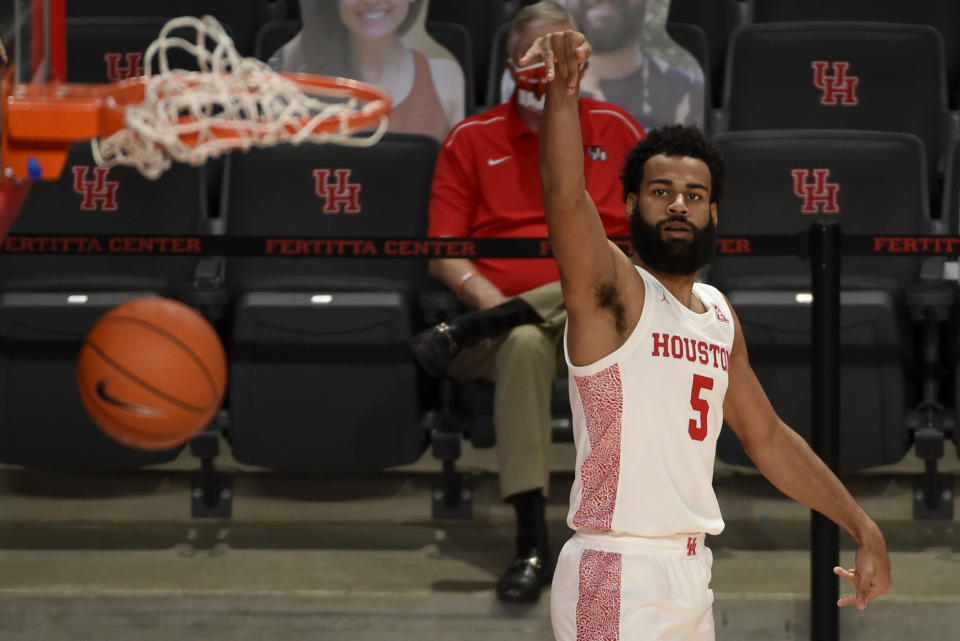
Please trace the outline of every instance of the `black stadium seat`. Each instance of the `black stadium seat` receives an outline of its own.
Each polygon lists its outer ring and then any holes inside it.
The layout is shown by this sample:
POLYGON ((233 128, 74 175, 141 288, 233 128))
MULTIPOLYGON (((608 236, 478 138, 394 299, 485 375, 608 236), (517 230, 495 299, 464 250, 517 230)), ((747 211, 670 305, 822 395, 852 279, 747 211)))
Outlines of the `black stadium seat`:
MULTIPOLYGON (((158 36, 167 19, 161 18, 103 17, 99 18, 67 18, 67 81, 82 83, 106 83, 143 75, 147 48, 158 36)), ((168 60, 171 68, 194 70, 198 68, 196 58, 182 49, 169 50, 168 60)), ((195 40, 195 32, 186 29, 173 30, 172 35, 195 40)), ((155 58, 152 65, 153 72, 159 72, 159 61, 155 58)), ((229 34, 232 28, 224 23, 224 27, 229 34)))
MULTIPOLYGON (((929 213, 922 144, 915 136, 900 133, 833 130, 772 130, 723 133, 715 137, 728 164, 728 191, 719 208, 720 228, 728 235, 803 232, 817 219, 837 221, 845 233, 918 235, 943 232, 929 213)), ((840 311, 841 373, 839 470, 847 472, 897 461, 904 456, 910 437, 903 418, 919 398, 913 347, 916 339, 907 295, 920 281, 924 257, 879 258, 846 256, 842 259, 840 311)), ((708 280, 727 294, 739 316, 755 371, 781 417, 806 438, 810 436, 810 263, 795 257, 757 257, 717 256, 708 273, 708 280)), ((725 429, 718 446, 718 455, 727 462, 748 463, 738 441, 725 429)))
MULTIPOLYGON (((943 203, 943 221, 952 236, 960 236, 960 137, 956 137, 949 148, 943 203)), ((947 404, 953 407, 956 414, 957 424, 960 424, 960 317, 955 316, 952 320, 953 325, 952 336, 944 351, 946 355, 945 362, 955 364, 952 372, 953 378, 952 403, 947 404)), ((960 430, 955 428, 953 432, 953 438, 956 445, 958 455, 960 455, 960 430)), ((957 270, 957 263, 953 262, 953 269, 957 270)), ((953 277, 956 279, 956 270, 953 277)))
POLYGON ((711 67, 709 46, 705 32, 698 25, 683 23, 667 23, 666 28, 669 37, 695 57, 704 73, 704 121, 708 133, 710 132, 713 104, 712 76, 708 71, 711 67))
POLYGON ((668 12, 667 22, 697 25, 704 33, 707 45, 707 60, 709 64, 703 66, 704 74, 708 77, 713 90, 711 95, 712 105, 719 106, 721 101, 725 58, 730 36, 734 29, 745 22, 741 6, 746 3, 736 0, 671 0, 668 12))
POLYGON ((267 61, 285 44, 299 32, 302 24, 300 20, 280 20, 266 23, 259 28, 255 37, 254 56, 260 60, 267 61))
POLYGON ((128 0, 99 0, 86 2, 76 1, 66 3, 68 20, 72 18, 134 18, 138 19, 151 18, 160 18, 162 23, 173 17, 211 15, 224 25, 228 26, 238 51, 244 55, 251 55, 256 29, 272 14, 271 5, 276 3, 272 0, 167 0, 163 2, 132 2, 128 0))
POLYGON ((960 3, 949 0, 913 0, 909 2, 898 0, 807 0, 800 2, 793 0, 753 0, 753 21, 758 22, 775 22, 815 20, 820 21, 834 20, 843 21, 883 22, 926 25, 936 28, 944 39, 946 69, 951 106, 955 109, 960 105, 960 3))
POLYGON ((947 224, 951 234, 960 234, 960 135, 952 140, 948 152, 947 169, 945 173, 945 186, 943 204, 943 221, 947 224))
MULTIPOLYGON (((95 255, 95 245, 76 243, 72 249, 90 253, 43 255, 20 253, 28 248, 10 239, 0 257, 0 379, 4 380, 0 397, 0 458, 2 462, 40 468, 101 470, 130 469, 174 459, 181 449, 150 453, 125 448, 105 436, 87 416, 80 400, 76 378, 76 359, 84 336, 101 314, 124 301, 143 295, 175 296, 192 282, 197 259, 191 257, 95 255)), ((130 168, 96 168, 88 143, 73 146, 59 181, 34 184, 10 234, 64 235, 83 238, 93 234, 145 235, 193 235, 205 229, 207 211, 204 170, 180 166, 172 168, 159 180, 151 182, 130 168)))
POLYGON ((508 58, 506 46, 510 28, 510 24, 502 24, 495 31, 493 37, 493 44, 490 50, 490 58, 487 67, 487 75, 485 104, 489 107, 497 105, 505 101, 508 96, 501 95, 501 85, 508 58))
MULTIPOLYGON (((509 13, 512 9, 512 3, 501 0, 475 0, 455 2, 448 0, 434 0, 429 3, 427 19, 431 22, 435 21, 459 24, 468 30, 470 38, 472 68, 468 73, 474 84, 472 95, 482 98, 488 95, 488 68, 491 52, 491 47, 495 46, 495 32, 500 25, 509 19, 509 13)), ((467 109, 468 114, 472 112, 471 105, 467 109)))
MULTIPOLYGON (((314 473, 376 470, 417 460, 425 445, 421 428, 422 396, 419 371, 407 347, 408 337, 421 326, 418 297, 427 273, 423 259, 283 257, 265 258, 227 258, 227 283, 234 296, 230 312, 229 442, 238 461, 284 471, 314 473)), ((254 235, 293 239, 303 235, 351 238, 388 237, 419 238, 425 234, 429 193, 438 143, 428 136, 388 134, 371 148, 324 145, 281 146, 231 155, 226 162, 221 214, 229 235, 254 235)))
POLYGON ((942 40, 938 32, 929 26, 842 22, 797 22, 745 25, 734 33, 728 55, 724 96, 723 116, 728 130, 773 129, 851 129, 907 132, 915 135, 923 141, 932 195, 939 199, 938 171, 942 170, 941 155, 949 133, 942 40))

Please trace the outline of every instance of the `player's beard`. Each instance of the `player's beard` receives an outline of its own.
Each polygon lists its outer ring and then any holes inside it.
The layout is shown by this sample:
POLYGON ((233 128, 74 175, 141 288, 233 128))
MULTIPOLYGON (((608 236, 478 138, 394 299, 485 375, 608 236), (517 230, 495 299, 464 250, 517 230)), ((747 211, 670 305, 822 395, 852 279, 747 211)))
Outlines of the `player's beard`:
POLYGON ((655 270, 666 273, 680 275, 691 275, 697 272, 711 260, 715 250, 717 226, 712 216, 704 228, 698 228, 682 216, 673 216, 660 221, 655 225, 649 225, 638 211, 631 216, 630 223, 631 240, 637 255, 646 265, 655 270), (669 223, 679 223, 687 225, 691 230, 693 238, 663 238, 663 227, 669 223))

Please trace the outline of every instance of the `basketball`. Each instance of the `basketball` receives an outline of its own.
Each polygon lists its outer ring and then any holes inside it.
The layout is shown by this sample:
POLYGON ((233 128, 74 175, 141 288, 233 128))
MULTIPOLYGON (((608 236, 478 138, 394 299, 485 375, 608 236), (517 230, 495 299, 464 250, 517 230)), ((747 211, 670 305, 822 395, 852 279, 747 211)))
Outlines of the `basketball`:
POLYGON ((182 445, 205 428, 220 407, 224 396, 226 377, 226 358, 224 348, 216 331, 204 317, 189 306, 174 300, 160 297, 150 297, 131 300, 111 309, 99 319, 86 336, 78 357, 77 376, 82 401, 91 418, 104 432, 123 445, 142 450, 162 450, 182 445))

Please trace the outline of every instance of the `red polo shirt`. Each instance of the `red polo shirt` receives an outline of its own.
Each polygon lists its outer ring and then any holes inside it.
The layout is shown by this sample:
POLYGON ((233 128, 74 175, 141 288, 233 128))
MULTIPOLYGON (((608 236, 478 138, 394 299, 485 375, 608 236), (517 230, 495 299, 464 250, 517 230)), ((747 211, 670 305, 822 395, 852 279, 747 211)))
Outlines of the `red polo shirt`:
MULTIPOLYGON (((538 134, 525 127, 511 101, 464 120, 448 134, 439 155, 432 184, 428 234, 432 237, 547 237, 548 233, 543 207, 538 158, 538 134)), ((624 211, 620 174, 625 156, 645 134, 644 130, 626 111, 612 104, 582 97, 580 107, 586 186, 597 207, 609 236, 628 236, 629 227, 624 211)), ((474 261, 479 271, 509 297, 559 279, 558 270, 554 259, 515 259, 485 258, 474 261)))

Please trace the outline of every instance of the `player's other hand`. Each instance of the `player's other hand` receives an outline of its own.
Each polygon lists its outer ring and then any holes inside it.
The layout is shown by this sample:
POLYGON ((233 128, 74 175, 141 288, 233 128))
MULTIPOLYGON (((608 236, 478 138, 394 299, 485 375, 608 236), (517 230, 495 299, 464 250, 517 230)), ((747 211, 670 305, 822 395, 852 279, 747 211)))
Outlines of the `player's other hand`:
POLYGON ((840 607, 855 604, 859 610, 865 609, 870 600, 887 592, 892 582, 891 575, 891 565, 885 542, 878 528, 875 533, 865 538, 856 553, 856 568, 846 569, 839 567, 834 567, 834 573, 854 585, 857 594, 840 598, 836 604, 840 607))
POLYGON ((567 93, 571 95, 575 93, 580 76, 586 67, 586 63, 592 53, 592 47, 583 34, 572 30, 565 30, 544 35, 537 39, 529 49, 517 62, 522 67, 540 62, 544 63, 547 82, 551 85, 554 80, 567 87, 567 93))

